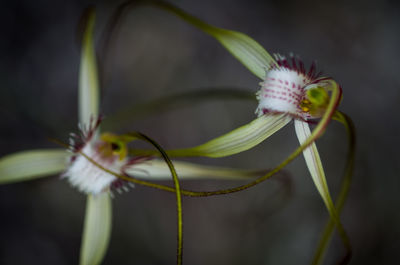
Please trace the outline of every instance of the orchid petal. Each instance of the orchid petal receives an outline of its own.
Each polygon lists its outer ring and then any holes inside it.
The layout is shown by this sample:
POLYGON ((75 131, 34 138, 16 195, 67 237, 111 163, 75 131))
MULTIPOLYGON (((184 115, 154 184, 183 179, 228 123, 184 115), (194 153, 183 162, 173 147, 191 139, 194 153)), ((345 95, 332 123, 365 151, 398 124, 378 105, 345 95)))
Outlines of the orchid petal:
MULTIPOLYGON (((272 135, 288 123, 292 118, 284 114, 275 114, 271 115, 263 115, 248 124, 238 128, 226 134, 209 141, 201 145, 190 148, 172 150, 166 151, 170 157, 184 157, 197 156, 212 157, 212 158, 229 156, 235 154, 248 150, 257 145, 272 135)), ((131 153, 141 155, 152 155, 157 153, 155 151, 149 150, 131 150, 131 153)))
POLYGON ((85 124, 89 124, 92 118, 98 118, 99 96, 99 84, 97 72, 96 57, 93 41, 93 33, 95 22, 95 14, 92 10, 88 15, 87 25, 83 37, 83 41, 81 53, 80 75, 79 78, 79 119, 80 123, 85 124))
MULTIPOLYGON (((328 188, 322 163, 317 149, 315 143, 311 143, 310 147, 306 148, 303 152, 306 162, 308 168, 315 184, 319 192, 328 208, 329 209, 331 204, 333 205, 328 188)), ((296 133, 301 145, 311 134, 311 132, 308 123, 298 120, 294 121, 296 133)))
POLYGON ((238 128, 228 133, 196 147, 185 149, 172 150, 167 153, 171 156, 194 156, 219 157, 223 157, 239 153, 247 150, 257 145, 272 135, 286 125, 292 118, 284 114, 277 114, 275 115, 264 115, 254 120, 248 124, 238 128))
POLYGON ((80 265, 96 265, 101 263, 106 252, 109 242, 111 230, 112 216, 111 198, 108 193, 105 192, 97 195, 88 194, 87 200, 87 204, 83 235, 80 260, 80 265))
POLYGON ((206 23, 201 20, 170 4, 162 1, 152 1, 151 4, 166 10, 170 12, 215 38, 218 41, 235 57, 247 68, 254 74, 261 79, 264 79, 266 71, 270 66, 276 65, 275 61, 269 53, 256 41, 247 35, 240 32, 219 28, 206 23))
POLYGON ((8 155, 0 159, 0 184, 10 183, 38 178, 56 174, 62 172, 66 166, 66 161, 69 154, 65 150, 59 149, 42 149, 36 150, 24 151, 8 155))
MULTIPOLYGON (((217 167, 213 166, 208 166, 186 162, 178 161, 174 160, 173 164, 181 180, 197 179, 201 178, 202 179, 247 179, 265 174, 260 171, 242 170, 230 168, 217 167)), ((126 170, 126 173, 137 178, 156 180, 167 180, 171 179, 168 166, 163 160, 155 159, 144 163, 138 163, 126 170)))
MULTIPOLYGON (((315 143, 312 143, 309 147, 304 150, 303 153, 306 163, 315 185, 323 200, 331 217, 332 220, 335 224, 341 237, 343 242, 347 249, 351 248, 349 240, 347 235, 341 223, 336 209, 333 203, 328 187, 324 171, 320 157, 315 143)), ((302 144, 310 137, 311 133, 308 123, 303 121, 295 120, 295 130, 300 143, 302 144)))

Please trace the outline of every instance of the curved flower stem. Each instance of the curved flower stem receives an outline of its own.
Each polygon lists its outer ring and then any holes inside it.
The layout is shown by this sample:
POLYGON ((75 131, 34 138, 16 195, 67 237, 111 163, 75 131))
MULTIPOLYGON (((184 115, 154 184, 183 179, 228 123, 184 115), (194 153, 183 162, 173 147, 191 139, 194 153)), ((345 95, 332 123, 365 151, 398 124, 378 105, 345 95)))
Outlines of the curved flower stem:
MULTIPOLYGON (((167 154, 157 143, 141 133, 130 133, 125 135, 129 137, 141 139, 149 142, 155 146, 160 152, 169 167, 174 180, 175 188, 170 187, 149 182, 118 174, 107 169, 97 163, 85 154, 81 152, 79 153, 82 155, 92 163, 101 169, 123 180, 150 187, 176 193, 177 198, 178 226, 178 238, 177 259, 178 265, 180 265, 182 261, 182 246, 183 242, 182 233, 182 213, 181 196, 183 195, 197 197, 203 197, 207 196, 227 194, 240 191, 254 186, 266 180, 282 169, 299 155, 319 137, 320 137, 325 130, 335 111, 341 96, 341 91, 339 86, 334 81, 331 85, 332 93, 327 109, 322 118, 310 135, 288 158, 267 174, 247 184, 233 188, 208 192, 197 192, 181 190, 179 186, 179 182, 174 167, 167 154)), ((350 245, 347 236, 333 207, 332 211, 331 220, 337 227, 343 241, 347 249, 350 249, 350 245)))
MULTIPOLYGON (((180 265, 182 264, 183 251, 183 223, 182 200, 182 195, 190 196, 191 192, 185 191, 180 188, 179 180, 174 166, 172 162, 163 148, 159 144, 149 137, 141 133, 137 132, 132 132, 125 135, 130 138, 131 136, 132 140, 139 139, 147 142, 154 146, 160 153, 164 160, 167 164, 171 173, 174 183, 175 188, 138 179, 117 173, 110 170, 106 168, 81 151, 76 152, 84 157, 90 162, 102 170, 118 178, 128 182, 157 189, 175 193, 176 194, 177 210, 178 227, 177 229, 178 233, 177 260, 177 264, 180 265)), ((69 146, 62 142, 55 139, 52 139, 53 142, 68 148, 69 146)))
MULTIPOLYGON (((335 204, 337 211, 338 215, 340 215, 342 209, 346 199, 350 186, 353 173, 354 164, 355 156, 355 148, 356 142, 355 129, 354 125, 352 121, 346 114, 336 111, 333 119, 338 121, 344 125, 346 129, 348 139, 348 143, 349 149, 347 157, 347 162, 345 167, 344 176, 341 185, 340 192, 336 200, 335 204)), ((322 264, 323 258, 330 242, 335 225, 332 219, 330 219, 325 226, 324 231, 321 237, 316 251, 313 258, 312 265, 318 265, 322 264)), ((351 257, 351 250, 346 253, 346 254, 340 262, 340 264, 347 264, 351 257)))
POLYGON ((147 142, 154 146, 160 153, 167 164, 170 170, 173 180, 175 188, 174 191, 176 193, 177 213, 177 238, 177 265, 182 265, 183 249, 183 224, 182 201, 182 196, 179 182, 177 174, 175 169, 171 161, 166 153, 162 147, 156 142, 147 136, 138 132, 128 134, 128 135, 142 140, 147 142))
MULTIPOLYGON (((333 80, 331 86, 332 92, 331 97, 326 111, 321 119, 308 138, 293 152, 280 164, 265 175, 247 184, 229 189, 205 192, 200 192, 185 190, 181 190, 182 195, 194 197, 203 197, 217 195, 227 194, 241 191, 254 186, 266 180, 278 172, 297 157, 299 155, 318 138, 320 137, 325 130, 335 111, 341 96, 341 89, 333 80)), ((123 180, 137 184, 170 192, 175 192, 175 188, 150 182, 118 174, 98 164, 84 153, 80 152, 81 156, 82 155, 92 163, 101 169, 114 176, 123 180)), ((347 238, 346 234, 342 228, 341 231, 342 238, 347 238)), ((336 217, 335 222, 339 220, 336 217)), ((127 134, 127 136, 132 135, 134 134, 127 134)), ((344 245, 349 246, 349 243, 344 245)), ((336 215, 332 216, 337 217, 336 215)))

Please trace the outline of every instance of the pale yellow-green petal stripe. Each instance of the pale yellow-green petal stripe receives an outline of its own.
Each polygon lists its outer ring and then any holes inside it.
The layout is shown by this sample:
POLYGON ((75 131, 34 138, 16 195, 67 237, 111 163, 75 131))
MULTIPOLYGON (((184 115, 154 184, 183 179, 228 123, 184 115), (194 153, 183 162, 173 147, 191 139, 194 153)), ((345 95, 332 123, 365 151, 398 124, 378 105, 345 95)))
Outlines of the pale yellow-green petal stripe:
POLYGON ((275 133, 288 123, 292 118, 284 114, 278 114, 274 115, 264 115, 256 119, 250 123, 234 130, 229 133, 209 141, 201 145, 191 148, 174 150, 168 151, 168 154, 173 157, 182 156, 193 156, 218 157, 223 157, 239 153, 247 150, 257 145, 275 133))
MULTIPOLYGON (((209 141, 201 145, 189 148, 172 150, 168 150, 167 153, 170 157, 190 157, 199 156, 216 158, 217 157, 225 157, 245 151, 257 145, 269 137, 293 119, 289 116, 284 114, 276 114, 274 115, 264 115, 254 120, 248 124, 238 128, 226 134, 209 141)), ((129 152, 136 155, 157 155, 157 153, 152 150, 135 150, 133 149, 129 152)))
MULTIPOLYGON (((247 180, 253 177, 262 176, 265 172, 250 170, 245 170, 229 168, 210 166, 174 160, 173 164, 181 180, 200 179, 247 179, 247 180)), ((172 178, 167 164, 163 160, 155 159, 147 162, 136 164, 125 171, 133 177, 151 180, 168 180, 172 178)))
MULTIPOLYGON (((328 187, 324 171, 320 157, 317 149, 315 143, 312 143, 309 147, 304 150, 303 153, 306 163, 315 185, 323 200, 327 208, 332 220, 335 224, 338 230, 340 236, 344 244, 347 249, 351 249, 350 243, 347 235, 340 221, 339 216, 335 207, 332 200, 328 187)), ((297 136, 299 140, 300 144, 302 144, 310 137, 311 133, 308 123, 302 121, 296 120, 295 123, 295 128, 297 136)))
POLYGON ((218 40, 224 47, 246 67, 254 74, 261 79, 264 79, 267 68, 276 64, 275 60, 272 57, 262 46, 249 36, 240 32, 220 28, 210 25, 191 15, 171 4, 161 1, 144 1, 144 3, 149 3, 166 10, 174 14, 218 40))
POLYGON ((112 218, 111 198, 107 192, 96 195, 88 195, 87 200, 86 212, 85 217, 80 259, 80 265, 96 265, 101 263, 108 247, 111 230, 112 218))
POLYGON ((23 151, 5 156, 0 159, 0 184, 10 183, 27 180, 43 177, 56 174, 62 172, 66 166, 67 158, 69 155, 65 150, 59 149, 41 149, 37 150, 23 151))
MULTIPOLYGON (((328 188, 324 171, 320 157, 316 147, 315 143, 312 143, 311 146, 304 150, 303 154, 305 158, 307 166, 315 184, 324 201, 328 208, 333 205, 328 188)), ((310 136, 311 132, 308 123, 300 120, 295 120, 295 127, 296 133, 300 143, 301 144, 310 136)))
POLYGON ((81 52, 81 58, 79 78, 79 122, 83 124, 89 124, 91 118, 95 119, 98 117, 99 93, 99 84, 97 72, 96 57, 93 40, 93 33, 95 22, 95 15, 94 10, 90 10, 87 17, 87 23, 85 31, 83 36, 83 40, 81 52))

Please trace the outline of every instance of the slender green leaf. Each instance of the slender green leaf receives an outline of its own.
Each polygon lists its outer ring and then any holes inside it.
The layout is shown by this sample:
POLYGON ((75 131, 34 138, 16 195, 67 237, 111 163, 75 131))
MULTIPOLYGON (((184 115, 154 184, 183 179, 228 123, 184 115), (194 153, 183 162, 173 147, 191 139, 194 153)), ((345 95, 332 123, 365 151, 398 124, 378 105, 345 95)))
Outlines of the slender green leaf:
MULTIPOLYGON (((179 175, 181 180, 200 179, 247 179, 256 177, 265 174, 265 171, 244 170, 238 169, 209 166, 174 160, 173 163, 178 175, 179 175)), ((168 167, 163 160, 155 159, 144 163, 137 164, 129 168, 126 172, 135 177, 150 180, 165 180, 171 178, 168 167)))
POLYGON ((24 151, 8 155, 0 159, 0 184, 10 183, 38 178, 56 174, 61 172, 65 169, 68 155, 67 151, 60 149, 44 149, 40 150, 36 150, 24 151))
POLYGON ((99 115, 98 111, 99 105, 99 84, 97 70, 96 60, 96 56, 94 48, 93 38, 93 34, 95 22, 95 14, 94 10, 90 10, 88 16, 86 28, 84 33, 81 54, 81 58, 79 82, 79 122, 83 124, 89 124, 91 119, 96 119, 99 115))
POLYGON ((80 265, 96 265, 101 263, 108 247, 111 230, 112 218, 112 214, 111 199, 108 193, 105 192, 97 195, 88 195, 87 200, 86 213, 85 218, 83 235, 81 248, 80 265))
MULTIPOLYGON (((331 96, 325 112, 313 131, 305 141, 280 164, 265 175, 247 184, 228 189, 206 192, 198 192, 182 190, 182 195, 200 197, 219 195, 237 192, 250 188, 266 180, 281 170, 292 161, 314 142, 317 139, 322 135, 330 121, 337 107, 341 97, 341 88, 332 80, 325 80, 327 87, 331 92, 331 96)), ((106 172, 126 181, 145 186, 170 192, 177 192, 174 188, 142 180, 136 178, 118 174, 102 166, 92 159, 81 152, 80 153, 84 156, 92 163, 106 172)), ((135 150, 142 155, 150 154, 154 155, 156 153, 140 150, 135 150)), ((128 134, 132 137, 135 137, 135 134, 128 134)))

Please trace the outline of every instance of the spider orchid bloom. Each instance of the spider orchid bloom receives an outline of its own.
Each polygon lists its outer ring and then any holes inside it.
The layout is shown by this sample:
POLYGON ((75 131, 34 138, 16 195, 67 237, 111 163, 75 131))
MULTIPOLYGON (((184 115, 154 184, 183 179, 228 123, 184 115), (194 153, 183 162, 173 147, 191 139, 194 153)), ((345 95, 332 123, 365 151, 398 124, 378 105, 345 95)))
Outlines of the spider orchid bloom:
POLYGON ((84 155, 91 158, 94 162, 111 171, 120 175, 129 176, 128 171, 131 171, 136 164, 149 160, 149 157, 127 157, 127 142, 123 136, 118 136, 108 133, 103 133, 100 137, 96 137, 98 133, 98 129, 101 120, 99 119, 95 122, 90 122, 88 128, 81 126, 81 131, 79 135, 75 134, 71 134, 69 151, 73 153, 69 160, 69 165, 62 175, 62 177, 67 178, 71 185, 75 187, 83 193, 97 195, 115 189, 119 192, 128 190, 127 184, 133 185, 131 182, 127 183, 113 175, 105 171, 87 159, 84 155))
MULTIPOLYGON (((315 185, 322 198, 346 248, 350 253, 350 244, 346 233, 341 224, 338 213, 332 201, 321 160, 316 146, 314 142, 323 132, 333 116, 341 98, 341 88, 331 77, 323 77, 316 72, 314 63, 307 72, 302 62, 291 55, 289 59, 280 55, 276 55, 275 59, 259 44, 253 39, 242 33, 212 26, 194 17, 173 5, 162 1, 144 1, 144 2, 165 10, 177 16, 196 27, 217 40, 237 59, 254 74, 262 80, 260 90, 256 93, 259 104, 256 110, 257 118, 248 124, 238 128, 226 134, 195 147, 168 151, 170 157, 191 156, 222 157, 232 155, 250 149, 263 141, 293 120, 296 134, 301 146, 305 161, 315 185), (313 132, 311 132, 309 123, 316 119, 321 119, 313 132)), ((292 161, 294 157, 290 156, 287 161, 292 161)))
MULTIPOLYGON (((71 134, 69 149, 47 149, 23 151, 0 158, 0 184, 13 183, 62 173, 62 177, 67 179, 70 184, 87 195, 87 202, 80 258, 80 265, 93 265, 102 263, 109 241, 111 229, 112 213, 110 193, 111 189, 126 190, 129 183, 117 178, 112 172, 128 177, 133 176, 150 180, 171 179, 171 172, 162 160, 145 157, 128 157, 127 143, 132 141, 132 137, 118 136, 108 133, 100 133, 100 119, 96 120, 92 117, 98 117, 99 94, 96 61, 93 43, 94 13, 90 14, 84 36, 82 49, 79 82, 79 134, 71 134), (87 160, 89 156, 92 161, 87 160)), ((232 179, 253 177, 260 172, 239 170, 214 167, 208 167, 185 162, 174 161, 174 166, 178 174, 184 176, 183 179, 204 178, 217 177, 221 179, 232 179)))

